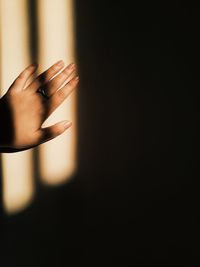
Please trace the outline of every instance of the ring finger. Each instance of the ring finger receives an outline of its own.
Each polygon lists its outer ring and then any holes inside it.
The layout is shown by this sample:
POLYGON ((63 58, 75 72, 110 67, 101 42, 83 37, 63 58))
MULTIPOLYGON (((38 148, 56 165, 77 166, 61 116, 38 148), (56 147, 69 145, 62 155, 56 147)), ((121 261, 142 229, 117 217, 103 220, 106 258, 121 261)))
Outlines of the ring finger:
POLYGON ((75 70, 75 64, 73 63, 69 65, 57 75, 43 86, 43 88, 47 97, 50 97, 64 84, 74 72, 75 70))
POLYGON ((74 77, 63 87, 54 93, 49 99, 46 103, 47 111, 46 115, 47 117, 60 105, 72 92, 76 87, 79 81, 79 76, 75 76, 77 77, 74 77))

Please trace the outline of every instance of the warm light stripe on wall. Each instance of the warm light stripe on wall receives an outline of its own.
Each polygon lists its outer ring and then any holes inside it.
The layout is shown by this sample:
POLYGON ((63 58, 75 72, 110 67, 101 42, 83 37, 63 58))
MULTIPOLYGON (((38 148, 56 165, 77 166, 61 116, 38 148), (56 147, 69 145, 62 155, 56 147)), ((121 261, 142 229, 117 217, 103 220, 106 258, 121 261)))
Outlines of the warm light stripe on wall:
MULTIPOLYGON (((40 71, 43 71, 56 61, 62 59, 67 64, 74 62, 74 47, 73 24, 73 0, 37 0, 38 12, 38 17, 39 55, 40 71)), ((65 133, 48 143, 41 145, 39 151, 41 180, 46 184, 53 185, 61 184, 70 178, 74 172, 76 167, 76 157, 75 153, 76 149, 76 120, 75 116, 76 102, 76 92, 73 93, 49 118, 46 122, 45 126, 52 124, 65 119, 72 121, 73 125, 65 133)))
MULTIPOLYGON (((1 83, 1 95, 5 93, 13 81, 24 68, 30 63, 28 53, 28 31, 27 24, 28 26, 27 15, 27 0, 0 0, 1 16, 1 83)), ((6 212, 10 214, 17 212, 26 207, 32 199, 34 192, 33 186, 32 163, 32 153, 30 149, 29 151, 10 154, 3 154, 2 157, 3 181, 3 202, 6 212)))

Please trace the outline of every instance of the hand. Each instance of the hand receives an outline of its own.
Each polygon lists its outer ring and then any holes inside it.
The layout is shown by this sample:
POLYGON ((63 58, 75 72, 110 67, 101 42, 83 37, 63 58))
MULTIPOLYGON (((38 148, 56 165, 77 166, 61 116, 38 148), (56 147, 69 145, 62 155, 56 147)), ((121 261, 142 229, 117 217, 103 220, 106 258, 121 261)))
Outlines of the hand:
POLYGON ((76 87, 80 78, 75 75, 75 64, 71 64, 64 68, 64 61, 59 61, 37 77, 28 86, 27 84, 29 79, 30 79, 37 69, 37 65, 33 64, 27 67, 16 79, 10 87, 7 92, 0 100, 0 152, 15 152, 25 150, 31 148, 48 141, 56 137, 61 134, 73 124, 67 121, 61 121, 49 127, 42 128, 42 124, 50 115, 68 96, 76 87))

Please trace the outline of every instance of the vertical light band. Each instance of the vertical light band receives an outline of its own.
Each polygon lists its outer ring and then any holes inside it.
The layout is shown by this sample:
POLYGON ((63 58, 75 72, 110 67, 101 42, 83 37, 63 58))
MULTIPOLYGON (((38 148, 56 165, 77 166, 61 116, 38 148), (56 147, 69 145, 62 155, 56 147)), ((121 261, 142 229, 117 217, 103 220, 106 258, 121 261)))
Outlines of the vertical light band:
MULTIPOLYGON (((20 72, 29 64, 28 35, 28 31, 27 24, 28 26, 27 9, 27 0, 16 0, 12 1, 4 0, 0 0, 1 16, 1 89, 1 95, 3 95, 20 72)), ((15 213, 24 208, 29 204, 32 199, 34 193, 32 169, 32 153, 30 149, 29 151, 10 154, 2 154, 2 161, 3 183, 3 202, 6 212, 9 214, 15 213)))
MULTIPOLYGON (((43 71, 56 61, 62 59, 67 64, 74 62, 74 47, 73 24, 73 0, 37 0, 38 12, 38 17, 39 55, 40 71, 43 71)), ((73 92, 63 104, 49 117, 44 126, 47 126, 66 119, 72 121, 73 125, 65 133, 48 143, 41 145, 39 150, 40 168, 41 179, 45 184, 54 185, 61 184, 70 178, 74 172, 76 167, 76 157, 75 153, 76 149, 76 118, 75 114, 76 104, 76 92, 73 92)))

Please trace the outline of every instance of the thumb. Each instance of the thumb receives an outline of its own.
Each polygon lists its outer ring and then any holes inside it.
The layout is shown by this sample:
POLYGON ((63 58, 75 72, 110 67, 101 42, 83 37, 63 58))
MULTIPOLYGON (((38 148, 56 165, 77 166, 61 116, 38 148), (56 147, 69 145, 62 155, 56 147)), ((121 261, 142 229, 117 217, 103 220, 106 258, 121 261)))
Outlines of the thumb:
POLYGON ((64 120, 66 121, 62 121, 48 127, 42 128, 40 130, 40 138, 39 142, 40 144, 48 141, 55 138, 56 137, 62 134, 65 130, 69 128, 72 124, 70 121, 64 120))

